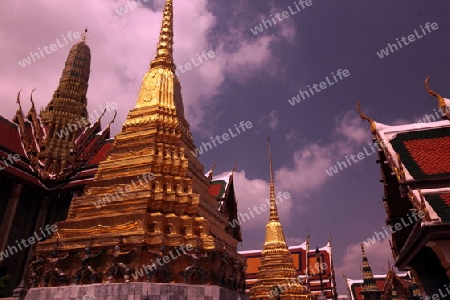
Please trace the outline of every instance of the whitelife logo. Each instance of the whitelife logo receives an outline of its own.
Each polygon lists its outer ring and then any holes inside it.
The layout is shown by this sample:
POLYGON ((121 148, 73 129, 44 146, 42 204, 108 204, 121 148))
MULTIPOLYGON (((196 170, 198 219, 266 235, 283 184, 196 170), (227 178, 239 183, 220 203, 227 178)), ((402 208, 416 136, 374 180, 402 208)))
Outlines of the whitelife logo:
POLYGON ((270 20, 262 20, 262 23, 250 29, 253 34, 256 35, 264 31, 264 29, 268 29, 270 27, 277 24, 275 17, 277 18, 278 22, 280 22, 306 9, 306 7, 312 6, 312 0, 308 0, 304 1, 303 0, 299 0, 298 2, 299 3, 295 2, 294 3, 296 10, 294 8, 293 10, 291 6, 288 7, 289 11, 284 11, 280 14, 281 13, 276 13, 274 18, 272 14, 271 16, 270 14, 270 20))
POLYGON ((422 211, 413 210, 411 213, 411 217, 408 213, 406 217, 408 218, 409 222, 406 222, 404 218, 401 218, 401 222, 398 222, 394 224, 394 226, 390 225, 385 226, 383 226, 384 232, 379 232, 375 231, 373 236, 365 241, 364 242, 365 246, 368 247, 388 237, 392 234, 401 230, 409 226, 414 224, 419 221, 419 218, 422 219, 425 217, 425 213, 422 211), (389 228, 390 234, 388 231, 389 228))
POLYGON ((56 40, 56 44, 52 44, 49 46, 43 46, 42 50, 39 46, 38 49, 38 53, 36 53, 30 52, 30 55, 26 58, 21 61, 18 62, 21 67, 24 68, 32 63, 31 59, 34 62, 42 58, 45 56, 43 52, 43 51, 48 55, 76 40, 81 38, 80 32, 76 31, 72 33, 70 30, 66 35, 66 37, 63 33, 62 37, 64 41, 64 43, 62 43, 58 37, 56 40))
POLYGON ((28 238, 27 240, 23 239, 19 242, 20 241, 16 240, 16 245, 14 246, 8 245, 6 250, 2 252, 0 252, 0 262, 4 259, 9 257, 9 256, 17 253, 25 248, 26 248, 40 241, 49 236, 50 236, 58 230, 57 225, 48 225, 48 224, 43 228, 45 229, 40 228, 40 236, 38 232, 34 232, 34 235, 28 238), (17 248, 18 246, 19 250, 17 248))
MULTIPOLYGON (((243 222, 248 221, 256 216, 253 214, 253 210, 258 215, 270 208, 270 200, 266 198, 267 205, 263 203, 259 206, 260 211, 256 205, 252 208, 248 207, 248 212, 250 215, 246 214, 248 213, 244 213, 239 212, 239 214, 238 218, 231 221, 229 221, 229 225, 233 228, 237 226, 242 224, 243 222)), ((277 206, 281 206, 280 205, 283 201, 283 199, 290 199, 290 195, 289 192, 281 192, 281 191, 277 193, 277 196, 275 200, 277 206)))
POLYGON ((420 35, 420 33, 416 30, 414 30, 414 34, 410 34, 407 38, 403 36, 400 40, 396 37, 397 44, 393 43, 393 44, 388 43, 387 47, 376 53, 379 57, 381 59, 389 55, 389 54, 399 50, 399 47, 403 49, 402 42, 404 46, 405 46, 417 40, 427 35, 427 32, 431 34, 431 30, 436 30, 439 28, 437 23, 435 22, 432 23, 428 22, 425 25, 425 30, 421 24, 420 26, 421 30, 423 34, 424 35, 420 35))
POLYGON ((156 262, 155 264, 153 258, 151 261, 152 263, 148 265, 143 265, 139 270, 132 274, 133 278, 136 280, 141 277, 142 277, 146 274, 152 273, 152 272, 156 271, 158 267, 156 265, 157 262, 158 266, 162 267, 166 264, 170 263, 171 259, 173 261, 180 257, 183 254, 187 255, 186 251, 189 251, 188 252, 193 250, 193 245, 188 243, 186 246, 183 244, 174 248, 175 253, 176 252, 177 256, 173 256, 172 250, 169 251, 168 255, 164 255, 161 259, 160 257, 156 258, 156 262), (183 251, 182 252, 181 254, 179 250, 183 251))
MULTIPOLYGON (((220 136, 218 135, 217 134, 215 138, 211 137, 210 138, 215 148, 216 147, 217 147, 216 141, 220 144, 222 144, 230 139, 231 134, 231 138, 235 137, 241 133, 241 132, 236 124, 234 124, 237 134, 233 134, 233 132, 231 128, 227 129, 230 134, 230 136, 228 133, 224 133, 220 136), (220 139, 222 138, 223 140, 220 139)), ((201 146, 190 152, 196 157, 197 157, 205 152, 209 151, 208 150, 207 146, 209 146, 209 150, 213 150, 213 146, 208 142, 203 142, 201 146)), ((253 125, 250 121, 241 121, 239 125, 240 129, 241 127, 242 132, 246 132, 246 129, 250 129, 254 126, 253 125)))
POLYGON ((325 81, 321 82, 318 84, 315 83, 307 86, 309 91, 310 92, 306 91, 299 90, 299 93, 295 96, 290 99, 288 99, 288 101, 293 107, 296 103, 300 103, 301 101, 314 95, 314 90, 317 94, 318 93, 335 84, 341 81, 345 78, 350 76, 350 71, 346 69, 342 70, 340 69, 336 71, 335 75, 333 71, 331 74, 334 80, 334 82, 327 76, 325 77, 325 81), (339 77, 339 80, 336 78, 339 77))
MULTIPOLYGON (((66 128, 61 129, 58 133, 57 131, 56 134, 61 140, 64 137, 69 135, 69 132, 72 133, 82 129, 90 123, 94 123, 97 117, 97 119, 99 119, 101 115, 98 114, 97 110, 94 110, 95 116, 92 114, 89 115, 87 120, 85 117, 81 117, 76 123, 72 123, 67 125, 66 128)), ((112 109, 114 112, 118 107, 116 102, 107 102, 104 106, 100 106, 101 111, 110 113, 112 109)))

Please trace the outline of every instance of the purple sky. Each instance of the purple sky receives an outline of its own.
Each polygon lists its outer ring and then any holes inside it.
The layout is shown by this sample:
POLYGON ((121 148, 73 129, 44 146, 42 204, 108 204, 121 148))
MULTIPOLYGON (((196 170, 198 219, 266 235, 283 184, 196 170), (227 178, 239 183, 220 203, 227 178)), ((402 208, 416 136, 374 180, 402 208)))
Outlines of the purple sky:
MULTIPOLYGON (((269 194, 266 137, 271 136, 277 191, 289 192, 292 197, 278 206, 289 246, 302 243, 310 228, 312 246, 326 244, 330 229, 333 233, 335 265, 339 284, 342 270, 351 278, 361 278, 359 243, 383 228, 385 216, 379 170, 375 155, 362 159, 352 166, 329 177, 325 171, 347 156, 361 152, 372 141, 368 125, 360 121, 354 109, 356 100, 361 100, 363 110, 378 122, 393 125, 417 121, 437 107, 437 100, 429 98, 423 85, 425 77, 430 76, 431 87, 445 96, 450 96, 450 87, 447 83, 450 66, 447 40, 450 26, 448 1, 436 0, 432 5, 424 1, 312 1, 312 5, 298 12, 292 0, 263 1, 243 0, 213 1, 201 0, 175 1, 175 58, 177 64, 185 64, 193 59, 198 63, 197 53, 213 50, 216 56, 184 73, 180 72, 186 114, 197 146, 210 140, 210 136, 221 135, 242 121, 251 121, 254 127, 199 156, 207 171, 217 159, 216 175, 227 174, 237 159, 236 187, 240 211, 245 212, 254 206, 265 202, 269 194), (314 84, 326 81, 327 75, 334 84, 293 106, 287 101, 314 84), (413 34, 416 29, 421 37, 381 59, 376 53, 398 39, 413 34), (288 10, 286 19, 256 35, 250 31, 264 20, 288 10), (424 35, 420 29, 428 22, 438 24, 438 29, 424 35), (340 70, 349 70, 349 77, 333 81, 332 74, 340 70)), ((84 1, 66 0, 63 4, 48 0, 21 1, 1 0, 0 5, 0 79, 1 115, 11 120, 17 108, 15 98, 18 90, 23 89, 22 104, 25 110, 29 108, 29 94, 34 87, 36 105, 41 108, 48 103, 58 83, 65 60, 72 42, 65 43, 63 36, 76 31, 80 33, 88 26, 92 60, 88 96, 90 113, 101 111, 100 106, 107 102, 117 102, 119 114, 113 128, 118 133, 128 111, 134 106, 143 76, 154 54, 161 21, 162 0, 151 0, 121 15, 115 11, 127 5, 126 1, 84 1), (58 42, 62 45, 24 68, 18 63, 33 53, 58 42)), ((240 250, 261 249, 268 213, 262 214, 243 224, 243 241, 240 250)), ((374 273, 383 273, 392 257, 386 240, 366 249, 374 273)), ((338 291, 345 293, 345 287, 341 284, 338 291)), ((111 119, 113 114, 107 114, 105 120, 111 119)))

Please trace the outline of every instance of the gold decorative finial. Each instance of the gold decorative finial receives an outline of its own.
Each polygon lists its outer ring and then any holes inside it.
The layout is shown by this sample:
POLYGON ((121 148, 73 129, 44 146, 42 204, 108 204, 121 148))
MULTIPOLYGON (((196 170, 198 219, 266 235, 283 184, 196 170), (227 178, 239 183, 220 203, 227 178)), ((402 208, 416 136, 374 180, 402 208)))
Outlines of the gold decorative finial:
POLYGON ((333 238, 332 233, 333 232, 329 231, 329 237, 328 242, 331 244, 333 238))
POLYGON ((360 101, 358 101, 356 105, 356 109, 358 112, 360 116, 360 117, 363 121, 366 120, 369 122, 371 126, 371 130, 372 134, 375 134, 376 132, 376 126, 374 121, 370 118, 365 115, 362 111, 360 107, 360 101))
POLYGON ((88 31, 87 26, 84 31, 84 33, 82 37, 82 41, 85 42, 87 41, 87 33, 88 31))
POLYGON ((22 90, 19 90, 18 94, 17 95, 16 104, 17 102, 20 106, 20 94, 22 90))
POLYGON ((232 169, 232 173, 234 173, 234 172, 237 168, 237 160, 235 160, 234 163, 234 165, 232 169))
POLYGON ((439 94, 430 89, 429 84, 429 78, 428 76, 425 80, 425 86, 427 91, 430 96, 431 97, 435 97, 438 99, 438 103, 439 107, 444 114, 448 113, 447 112, 447 106, 443 97, 439 94))
POLYGON ((110 123, 110 124, 114 123, 115 120, 117 115, 117 110, 114 110, 115 114, 114 112, 114 116, 111 122, 110 123))
POLYGON ((36 89, 35 87, 31 92, 30 99, 31 104, 32 102, 32 108, 34 109, 33 93, 36 89))
POLYGON ((279 221, 279 219, 275 198, 275 192, 274 183, 273 168, 271 151, 270 144, 270 135, 268 138, 268 150, 270 169, 270 216, 269 221, 279 221))
POLYGON ((156 53, 155 58, 151 63, 151 68, 158 66, 162 66, 174 70, 175 66, 173 58, 173 7, 172 0, 166 0, 166 2, 164 10, 162 23, 159 40, 156 53))
POLYGON ((306 238, 306 241, 310 241, 309 240, 311 236, 309 228, 307 228, 308 234, 306 238))

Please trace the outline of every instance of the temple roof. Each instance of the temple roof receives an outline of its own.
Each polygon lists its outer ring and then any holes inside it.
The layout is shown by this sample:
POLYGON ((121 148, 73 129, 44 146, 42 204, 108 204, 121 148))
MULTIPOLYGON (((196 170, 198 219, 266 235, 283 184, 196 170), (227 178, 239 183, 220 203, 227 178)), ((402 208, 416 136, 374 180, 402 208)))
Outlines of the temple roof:
MULTIPOLYGON (((357 279, 359 280, 351 279, 347 278, 346 281, 348 289, 351 291, 351 300, 363 300, 361 293, 363 289, 363 279, 357 279)), ((381 290, 383 290, 387 281, 388 276, 387 274, 385 275, 374 275, 374 280, 375 278, 377 288, 381 290)), ((407 279, 408 273, 400 273, 402 274, 397 274, 396 276, 401 279, 404 284, 408 286, 409 282, 407 279)))
MULTIPOLYGON (((19 154, 20 160, 5 168, 2 172, 20 181, 27 182, 37 187, 51 190, 56 188, 60 189, 69 188, 76 186, 83 185, 92 180, 97 170, 98 163, 106 157, 113 144, 113 139, 106 139, 101 135, 105 131, 100 131, 92 137, 86 147, 80 155, 86 159, 74 172, 70 177, 65 180, 56 182, 50 185, 42 180, 34 168, 31 162, 21 138, 19 125, 0 116, 0 158, 8 159, 8 155, 19 154)), ((29 133, 34 134, 30 122, 24 119, 24 124, 30 131, 29 133)), ((32 151, 37 151, 37 148, 32 148, 32 151)))
POLYGON ((385 147, 382 147, 388 155, 388 158, 392 164, 404 172, 404 181, 411 181, 434 180, 448 178, 450 175, 450 161, 447 159, 450 154, 450 121, 445 120, 428 123, 418 123, 396 126, 389 126, 375 122, 377 134, 385 147))

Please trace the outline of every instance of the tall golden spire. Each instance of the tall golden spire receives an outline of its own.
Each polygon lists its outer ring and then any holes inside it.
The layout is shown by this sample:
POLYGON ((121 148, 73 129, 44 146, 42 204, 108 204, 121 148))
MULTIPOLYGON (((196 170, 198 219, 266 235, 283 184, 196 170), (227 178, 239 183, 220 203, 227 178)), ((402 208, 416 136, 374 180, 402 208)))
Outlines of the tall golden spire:
MULTIPOLYGON (((173 7, 172 0, 167 0, 165 5, 160 35, 155 58, 151 61, 149 70, 144 76, 143 80, 136 104, 135 109, 145 108, 147 107, 157 109, 160 116, 160 108, 167 112, 171 111, 169 116, 178 118, 182 118, 181 122, 187 127, 189 126, 184 119, 184 107, 182 99, 180 83, 174 72, 175 66, 173 56, 173 7), (171 112, 175 109, 175 113, 171 112)), ((142 115, 142 111, 130 114, 126 122, 126 126, 142 122, 142 118, 138 114, 142 115)), ((146 118, 150 118, 148 112, 145 112, 146 118)))
POLYGON ((159 40, 156 53, 155 58, 151 63, 151 68, 158 66, 163 66, 173 70, 175 69, 175 66, 173 56, 173 36, 174 38, 173 29, 173 5, 172 0, 167 0, 165 5, 159 40))
POLYGON ((270 137, 268 137, 268 150, 270 169, 270 214, 269 221, 279 221, 279 218, 275 199, 275 195, 274 180, 273 171, 272 158, 270 144, 270 137))
POLYGON ((270 211, 269 220, 266 226, 265 241, 261 255, 261 263, 257 275, 257 280, 250 290, 250 299, 271 299, 281 295, 282 299, 290 299, 307 300, 311 299, 307 291, 297 279, 296 272, 290 252, 286 243, 282 225, 279 220, 279 217, 275 200, 275 192, 273 170, 272 159, 269 138, 268 143, 268 150, 270 170, 270 211))

